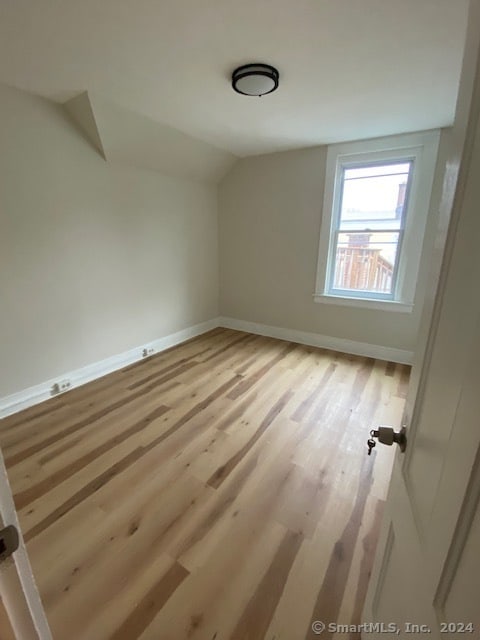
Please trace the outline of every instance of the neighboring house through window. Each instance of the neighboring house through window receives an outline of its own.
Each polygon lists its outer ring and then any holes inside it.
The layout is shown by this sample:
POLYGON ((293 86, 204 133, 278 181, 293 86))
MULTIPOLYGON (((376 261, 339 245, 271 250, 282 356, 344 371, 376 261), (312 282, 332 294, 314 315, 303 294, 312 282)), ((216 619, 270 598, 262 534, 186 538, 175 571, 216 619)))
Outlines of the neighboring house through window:
POLYGON ((328 150, 324 202, 319 251, 316 290, 314 297, 316 301, 408 311, 412 310, 425 226, 428 212, 440 132, 427 132, 330 146, 328 150))

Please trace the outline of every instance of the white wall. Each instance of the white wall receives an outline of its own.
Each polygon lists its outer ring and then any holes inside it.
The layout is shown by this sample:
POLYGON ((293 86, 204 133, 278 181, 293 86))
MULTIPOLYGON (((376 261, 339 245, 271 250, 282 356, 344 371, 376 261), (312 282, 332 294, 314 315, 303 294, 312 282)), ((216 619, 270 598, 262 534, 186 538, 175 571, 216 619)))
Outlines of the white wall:
POLYGON ((441 189, 438 178, 435 183, 431 211, 428 221, 413 314, 354 308, 313 302, 314 293, 326 162, 326 146, 307 149, 245 158, 236 163, 221 183, 219 191, 220 277, 220 311, 222 315, 242 320, 409 351, 414 351, 425 290, 428 262, 435 236, 436 220, 435 203, 441 189))
POLYGON ((216 316, 218 312, 218 249, 216 187, 164 176, 156 172, 112 165, 105 162, 75 128, 60 105, 2 86, 0 90, 0 172, 2 184, 0 192, 0 397, 17 391, 216 316))

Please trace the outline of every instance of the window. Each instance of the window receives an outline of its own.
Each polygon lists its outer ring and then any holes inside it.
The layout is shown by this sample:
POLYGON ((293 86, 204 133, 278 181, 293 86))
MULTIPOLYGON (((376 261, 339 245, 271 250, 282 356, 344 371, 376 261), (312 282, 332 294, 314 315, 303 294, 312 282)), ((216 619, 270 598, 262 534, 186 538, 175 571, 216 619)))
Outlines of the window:
POLYGON ((430 132, 333 146, 328 151, 323 217, 320 240, 316 290, 315 301, 408 311, 412 309, 438 146, 439 134, 430 132))
POLYGON ((329 259, 329 268, 330 280, 328 288, 329 293, 340 295, 367 296, 382 299, 394 299, 398 262, 403 237, 408 198, 406 197, 410 187, 413 161, 406 161, 376 164, 342 166, 339 182, 340 195, 329 259))

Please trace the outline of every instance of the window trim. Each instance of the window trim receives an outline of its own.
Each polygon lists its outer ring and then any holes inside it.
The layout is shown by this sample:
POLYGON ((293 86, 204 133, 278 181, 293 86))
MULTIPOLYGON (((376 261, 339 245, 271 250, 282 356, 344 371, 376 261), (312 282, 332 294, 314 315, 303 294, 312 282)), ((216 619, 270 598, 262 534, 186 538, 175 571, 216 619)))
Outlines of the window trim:
POLYGON ((397 311, 411 312, 413 308, 424 235, 429 208, 440 135, 440 131, 437 130, 328 146, 322 220, 321 225, 315 290, 313 297, 315 302, 397 311), (359 292, 355 295, 342 295, 342 290, 331 291, 329 284, 331 280, 333 259, 329 259, 331 246, 336 232, 336 215, 339 215, 339 203, 343 178, 343 168, 347 166, 409 160, 413 163, 405 222, 403 228, 403 237, 399 248, 400 254, 398 259, 395 289, 393 296, 371 295, 366 292, 359 292))

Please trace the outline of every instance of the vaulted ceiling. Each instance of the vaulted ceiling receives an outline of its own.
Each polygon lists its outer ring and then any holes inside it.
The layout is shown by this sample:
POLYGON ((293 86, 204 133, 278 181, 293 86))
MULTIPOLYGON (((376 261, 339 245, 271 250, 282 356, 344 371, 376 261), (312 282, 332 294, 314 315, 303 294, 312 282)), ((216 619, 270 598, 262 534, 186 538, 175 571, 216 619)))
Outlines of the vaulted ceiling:
POLYGON ((123 109, 239 156, 445 126, 452 124, 458 86, 467 18, 468 0, 2 0, 0 11, 0 81, 63 103, 86 90, 123 109), (276 93, 259 99, 238 95, 230 88, 230 74, 237 65, 260 60, 274 65, 280 70, 280 88, 276 93))

